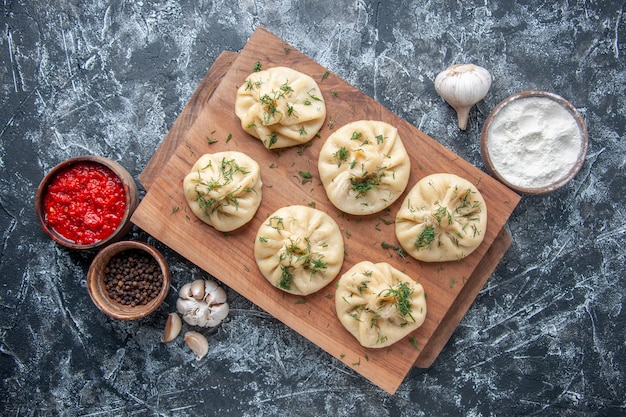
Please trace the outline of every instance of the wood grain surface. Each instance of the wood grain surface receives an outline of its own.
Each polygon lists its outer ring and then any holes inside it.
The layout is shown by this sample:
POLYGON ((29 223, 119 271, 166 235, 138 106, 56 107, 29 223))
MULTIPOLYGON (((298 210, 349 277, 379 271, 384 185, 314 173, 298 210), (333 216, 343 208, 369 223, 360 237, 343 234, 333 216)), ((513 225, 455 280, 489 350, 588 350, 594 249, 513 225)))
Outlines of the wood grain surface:
POLYGON ((256 304, 387 392, 394 393, 412 366, 430 366, 450 336, 510 244, 510 238, 502 228, 521 197, 343 80, 264 29, 258 28, 238 56, 227 53, 211 69, 139 179, 148 191, 132 217, 134 223, 256 304), (317 155, 324 140, 334 129, 359 118, 381 120, 396 126, 411 158, 412 168, 407 192, 420 178, 432 173, 449 172, 464 177, 477 186, 486 201, 488 209, 488 225, 484 241, 478 249, 461 261, 444 263, 424 263, 400 256, 392 249, 384 249, 382 243, 397 246, 393 219, 404 195, 388 210, 372 216, 353 216, 340 212, 328 201, 317 171, 317 155), (388 262, 423 284, 427 295, 428 314, 425 323, 408 337, 389 347, 381 349, 365 349, 341 325, 334 311, 334 282, 316 293, 306 297, 293 296, 271 286, 259 272, 254 259, 253 246, 256 231, 270 214, 280 207, 293 204, 312 205, 330 214, 337 222, 344 233, 346 253, 342 273, 359 261, 388 262), (307 146, 271 151, 265 149, 260 141, 246 134, 234 112, 236 91, 253 69, 257 61, 264 68, 283 65, 308 74, 318 82, 327 106, 327 120, 318 137, 307 146), (259 162, 264 187, 262 203, 254 219, 242 228, 227 234, 220 233, 198 220, 189 209, 182 192, 182 179, 201 155, 226 150, 238 150, 246 153, 259 162), (311 172, 313 181, 304 180, 298 172, 311 172), (232 64, 223 75, 227 62, 232 60, 232 64))

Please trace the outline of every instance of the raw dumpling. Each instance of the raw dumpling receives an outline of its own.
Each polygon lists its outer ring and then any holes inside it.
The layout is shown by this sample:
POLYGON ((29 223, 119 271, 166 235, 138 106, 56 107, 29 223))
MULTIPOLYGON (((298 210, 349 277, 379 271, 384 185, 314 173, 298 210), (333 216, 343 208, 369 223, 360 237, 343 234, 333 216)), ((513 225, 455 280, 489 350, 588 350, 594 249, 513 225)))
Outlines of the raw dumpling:
POLYGON ((235 103, 235 112, 241 121, 242 128, 251 135, 261 140, 266 148, 271 149, 282 148, 307 143, 316 135, 324 123, 326 115, 326 107, 320 90, 317 84, 310 76, 286 67, 276 67, 250 74, 238 91, 235 103))
POLYGON ((410 173, 410 160, 396 128, 382 121, 360 120, 343 126, 328 137, 321 149, 318 162, 319 174, 329 200, 340 210, 353 215, 368 215, 381 211, 396 201, 406 188, 410 173))
POLYGON ((334 279, 342 267, 344 256, 344 244, 341 232, 336 222, 327 214, 311 207, 294 205, 281 208, 272 214, 259 229, 254 242, 254 255, 260 271, 269 282, 284 291, 298 295, 308 295, 321 289, 334 279))
POLYGON ((253 218, 261 202, 262 196, 262 182, 260 176, 260 169, 258 163, 244 153, 233 151, 228 151, 211 154, 206 154, 199 158, 183 181, 184 194, 193 213, 201 220, 222 232, 226 232, 234 230, 245 224, 253 218))
POLYGON ((414 281, 410 277, 385 262, 375 264, 368 261, 363 261, 355 265, 340 277, 337 284, 335 302, 338 318, 345 328, 359 341, 361 345, 370 348, 380 348, 388 346, 400 340, 423 324, 427 312, 425 295, 422 285, 414 281))
POLYGON ((473 252, 483 240, 487 224, 487 208, 483 198, 475 186, 465 179, 453 174, 445 173, 438 173, 423 178, 410 190, 396 216, 396 226, 395 230, 398 241, 408 254, 420 261, 431 262, 459 260, 473 252))

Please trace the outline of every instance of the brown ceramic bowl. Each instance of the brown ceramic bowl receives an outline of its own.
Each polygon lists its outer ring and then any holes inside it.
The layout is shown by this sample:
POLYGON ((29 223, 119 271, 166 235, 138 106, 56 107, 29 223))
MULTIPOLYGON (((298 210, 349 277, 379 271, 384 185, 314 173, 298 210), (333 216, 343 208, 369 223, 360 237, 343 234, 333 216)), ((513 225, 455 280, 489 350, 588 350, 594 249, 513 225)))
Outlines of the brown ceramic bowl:
POLYGON ((523 194, 545 194, 561 188, 578 173, 584 162, 588 146, 588 134, 583 117, 571 103, 556 94, 538 90, 528 90, 507 97, 496 106, 486 120, 481 133, 481 154, 486 167, 491 174, 511 189, 523 194))
POLYGON ((46 234, 57 243, 68 248, 78 250, 98 250, 113 242, 118 241, 127 234, 132 226, 130 219, 139 202, 137 187, 133 178, 127 170, 118 163, 107 158, 93 155, 88 155, 71 158, 55 166, 44 178, 41 182, 36 192, 35 205, 36 216, 41 227, 46 234), (124 215, 120 223, 112 233, 92 243, 80 243, 68 238, 60 233, 50 226, 45 212, 44 203, 45 196, 49 189, 50 185, 57 176, 67 169, 71 169, 74 165, 89 163, 97 164, 106 167, 111 171, 121 180, 124 190, 126 203, 124 215))
POLYGON ((120 320, 134 320, 147 316, 160 306, 168 293, 171 279, 169 267, 163 255, 153 247, 145 243, 137 241, 121 241, 109 245, 100 251, 93 260, 87 273, 87 287, 89 295, 96 306, 109 317, 120 320), (162 277, 162 283, 161 288, 157 295, 145 304, 130 305, 119 302, 110 297, 105 282, 106 273, 105 269, 113 257, 126 251, 139 251, 144 252, 157 261, 162 277))

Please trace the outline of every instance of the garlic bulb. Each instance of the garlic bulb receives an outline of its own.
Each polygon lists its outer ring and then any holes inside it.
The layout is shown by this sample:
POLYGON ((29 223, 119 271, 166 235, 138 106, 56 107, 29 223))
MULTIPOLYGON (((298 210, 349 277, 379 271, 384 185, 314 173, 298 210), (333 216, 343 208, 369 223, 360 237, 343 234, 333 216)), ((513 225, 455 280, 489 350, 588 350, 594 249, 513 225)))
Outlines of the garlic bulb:
POLYGON ((458 125, 461 130, 466 130, 470 108, 485 97, 491 85, 491 75, 485 68, 472 64, 456 64, 449 67, 437 75, 435 79, 435 88, 438 94, 452 107, 456 110, 458 118, 458 125))
POLYGON ((195 325, 205 327, 213 327, 218 325, 229 313, 229 306, 226 300, 226 292, 213 281, 199 279, 184 285, 179 292, 179 298, 177 301, 177 310, 182 315, 185 322, 191 325, 195 325))

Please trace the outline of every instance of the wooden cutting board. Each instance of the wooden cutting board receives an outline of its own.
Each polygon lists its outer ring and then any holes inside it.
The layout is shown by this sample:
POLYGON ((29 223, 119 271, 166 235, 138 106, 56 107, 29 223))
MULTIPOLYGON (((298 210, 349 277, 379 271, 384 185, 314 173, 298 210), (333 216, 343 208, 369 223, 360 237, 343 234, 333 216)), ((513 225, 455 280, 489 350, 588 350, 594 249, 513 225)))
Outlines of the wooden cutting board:
POLYGON ((131 219, 135 224, 283 322, 387 392, 394 394, 412 366, 428 367, 432 364, 510 244, 510 237, 502 228, 519 201, 519 196, 334 74, 264 29, 259 27, 239 54, 224 52, 209 71, 140 177, 147 192, 131 219), (360 217, 343 214, 328 201, 317 171, 317 156, 324 139, 338 127, 360 118, 381 120, 396 126, 412 161, 412 170, 407 191, 421 178, 434 172, 450 172, 466 178, 477 186, 486 201, 488 209, 488 224, 484 241, 478 249, 461 261, 445 263, 422 263, 410 258, 402 258, 392 249, 383 249, 383 243, 398 246, 393 220, 403 196, 387 211, 376 215, 360 217), (270 214, 280 207, 294 204, 313 205, 333 216, 344 233, 346 252, 342 273, 359 261, 388 262, 424 285, 427 296, 428 313, 425 323, 407 338, 385 349, 369 349, 362 347, 342 326, 336 316, 334 306, 334 282, 316 293, 306 297, 298 297, 282 292, 268 283, 259 272, 254 259, 253 246, 256 231, 270 214), (258 61, 263 68, 284 65, 308 74, 317 81, 327 106, 327 120, 319 136, 307 146, 271 151, 265 149, 260 141, 246 134, 234 112, 235 92, 252 71, 258 61), (262 203, 254 219, 244 227, 227 234, 220 233, 198 220, 189 209, 182 192, 182 179, 201 155, 226 150, 237 150, 247 153, 259 163, 264 186, 262 203), (300 171, 313 173, 313 181, 306 181, 299 175, 300 171))

